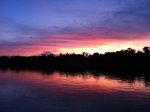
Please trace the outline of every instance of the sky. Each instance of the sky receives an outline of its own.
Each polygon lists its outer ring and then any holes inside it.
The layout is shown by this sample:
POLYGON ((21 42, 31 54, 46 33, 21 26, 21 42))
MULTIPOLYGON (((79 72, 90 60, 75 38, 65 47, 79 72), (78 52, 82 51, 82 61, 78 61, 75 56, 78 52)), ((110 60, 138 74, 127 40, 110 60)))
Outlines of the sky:
POLYGON ((131 47, 138 50, 142 49, 145 46, 150 46, 150 0, 0 0, 0 55, 11 55, 9 56, 16 55, 26 56, 37 55, 47 52, 55 54, 64 53, 78 53, 87 52, 91 54, 95 52, 103 53, 107 52, 111 52, 131 47))

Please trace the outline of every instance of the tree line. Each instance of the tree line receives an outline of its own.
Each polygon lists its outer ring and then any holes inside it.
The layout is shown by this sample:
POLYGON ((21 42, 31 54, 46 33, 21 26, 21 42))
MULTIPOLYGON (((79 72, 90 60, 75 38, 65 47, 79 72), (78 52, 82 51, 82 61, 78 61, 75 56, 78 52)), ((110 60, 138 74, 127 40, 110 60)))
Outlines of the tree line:
POLYGON ((107 52, 103 54, 101 54, 97 52, 93 54, 89 54, 85 52, 84 52, 81 54, 74 54, 76 53, 68 54, 61 54, 58 56, 56 56, 52 54, 43 54, 39 56, 27 56, 29 57, 23 56, 14 56, 10 57, 4 56, 0 57, 0 67, 3 68, 22 69, 38 69, 57 70, 82 70, 89 70, 116 71, 136 71, 134 70, 141 71, 149 71, 150 57, 150 47, 144 47, 142 51, 136 51, 135 49, 129 48, 127 49, 114 52, 107 52))

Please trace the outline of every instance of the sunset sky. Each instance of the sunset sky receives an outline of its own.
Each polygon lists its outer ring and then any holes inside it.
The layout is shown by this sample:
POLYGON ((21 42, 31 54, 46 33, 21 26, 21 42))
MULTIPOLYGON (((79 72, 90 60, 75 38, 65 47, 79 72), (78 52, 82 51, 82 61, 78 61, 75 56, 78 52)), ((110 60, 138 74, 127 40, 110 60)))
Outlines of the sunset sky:
POLYGON ((23 55, 27 56, 34 55, 40 55, 41 53, 48 52, 55 54, 64 53, 79 53, 86 52, 91 53, 98 52, 102 53, 110 51, 114 51, 124 49, 131 47, 136 49, 140 49, 145 46, 150 46, 150 0, 0 0, 0 55, 23 55))

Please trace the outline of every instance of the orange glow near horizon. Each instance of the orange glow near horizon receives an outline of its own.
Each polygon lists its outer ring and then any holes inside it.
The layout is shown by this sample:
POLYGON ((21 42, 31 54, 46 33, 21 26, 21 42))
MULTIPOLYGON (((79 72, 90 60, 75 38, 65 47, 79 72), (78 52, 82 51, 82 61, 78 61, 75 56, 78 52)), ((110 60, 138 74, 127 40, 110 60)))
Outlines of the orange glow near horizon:
POLYGON ((70 53, 77 53, 81 54, 82 52, 86 52, 92 54, 96 52, 102 53, 109 52, 113 52, 118 51, 123 49, 132 48, 138 50, 142 50, 143 46, 144 48, 145 46, 150 44, 150 41, 133 42, 131 40, 131 42, 127 42, 113 43, 107 43, 106 45, 102 45, 89 48, 90 47, 84 47, 86 48, 80 47, 82 48, 78 47, 80 48, 65 49, 67 48, 58 49, 63 53, 66 53, 66 51, 70 53))
MULTIPOLYGON (((43 51, 51 51, 51 53, 58 55, 61 53, 66 54, 67 52, 70 53, 82 54, 84 52, 88 52, 86 53, 92 54, 96 52, 103 53, 108 52, 112 52, 120 50, 129 48, 133 48, 137 50, 142 50, 142 48, 148 45, 150 45, 150 41, 129 41, 125 42, 113 42, 105 43, 102 45, 94 45, 96 46, 92 45, 85 45, 85 48, 84 45, 71 47, 65 46, 66 47, 60 46, 56 47, 52 46, 53 47, 45 46, 23 46, 15 48, 12 51, 6 52, 7 50, 6 48, 4 54, 7 55, 17 55, 15 54, 23 56, 40 55, 43 51)), ((3 53, 2 51, 1 53, 3 53)))
MULTIPOLYGON (((3 47, 3 45, 0 49, 0 55, 16 55, 25 56, 40 55, 44 52, 42 51, 48 51, 53 54, 58 55, 61 53, 65 54, 68 53, 72 53, 81 54, 84 52, 88 52, 86 53, 92 54, 96 52, 103 53, 108 52, 112 52, 124 49, 131 48, 138 50, 142 50, 143 47, 148 46, 150 45, 150 42, 149 35, 143 35, 143 37, 143 39, 138 37, 140 37, 142 37, 142 35, 134 34, 129 34, 129 36, 134 36, 138 36, 137 37, 137 38, 131 39, 108 39, 103 39, 106 37, 110 37, 110 33, 109 35, 98 35, 104 37, 101 39, 97 38, 97 35, 94 36, 94 34, 90 35, 84 36, 81 34, 67 34, 61 35, 61 34, 59 35, 54 35, 53 34, 54 38, 36 38, 29 40, 30 42, 28 43, 34 42, 30 45, 26 44, 28 45, 12 46, 7 46, 3 47), (93 38, 93 39, 90 37, 91 35, 93 38)), ((113 31, 113 36, 115 36, 116 35, 113 31)), ((118 36, 120 35, 122 34, 118 34, 118 36)))

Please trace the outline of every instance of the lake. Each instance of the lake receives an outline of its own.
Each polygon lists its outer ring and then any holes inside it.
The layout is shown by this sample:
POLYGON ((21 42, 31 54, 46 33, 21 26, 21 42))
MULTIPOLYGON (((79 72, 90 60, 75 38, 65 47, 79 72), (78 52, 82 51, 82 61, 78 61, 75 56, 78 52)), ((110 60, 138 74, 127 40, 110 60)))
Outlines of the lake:
POLYGON ((128 74, 121 77, 117 75, 109 75, 102 73, 95 75, 95 73, 88 72, 82 73, 68 73, 56 71, 51 73, 36 71, 18 70, 20 71, 14 70, 0 70, 0 112, 149 112, 150 102, 150 82, 149 77, 143 75, 130 77, 128 74))

